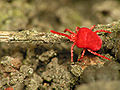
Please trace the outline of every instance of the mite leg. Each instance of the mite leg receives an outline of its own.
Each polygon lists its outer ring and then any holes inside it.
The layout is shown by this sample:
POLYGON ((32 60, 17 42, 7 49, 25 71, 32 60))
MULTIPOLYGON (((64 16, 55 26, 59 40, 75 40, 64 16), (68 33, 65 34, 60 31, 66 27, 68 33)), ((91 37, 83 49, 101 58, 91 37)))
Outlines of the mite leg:
POLYGON ((106 59, 108 60, 112 60, 108 58, 97 53, 92 51, 93 50, 88 49, 87 50, 93 54, 106 59))
POLYGON ((80 61, 83 57, 85 53, 86 49, 83 49, 82 55, 81 55, 80 59, 77 60, 80 61))
POLYGON ((98 30, 94 32, 96 33, 101 32, 110 33, 111 33, 111 32, 104 30, 98 30))
POLYGON ((93 25, 90 29, 93 30, 91 29, 95 28, 96 25, 93 25))
POLYGON ((69 32, 72 34, 76 34, 69 29, 65 29, 64 32, 68 31, 69 32))
POLYGON ((79 28, 80 29, 79 27, 76 27, 76 31, 77 33, 79 28))
POLYGON ((75 43, 73 43, 73 45, 71 47, 71 62, 73 62, 73 49, 75 45, 75 43))
POLYGON ((55 34, 61 35, 67 37, 68 39, 72 39, 71 38, 69 35, 57 32, 53 30, 49 31, 55 34))

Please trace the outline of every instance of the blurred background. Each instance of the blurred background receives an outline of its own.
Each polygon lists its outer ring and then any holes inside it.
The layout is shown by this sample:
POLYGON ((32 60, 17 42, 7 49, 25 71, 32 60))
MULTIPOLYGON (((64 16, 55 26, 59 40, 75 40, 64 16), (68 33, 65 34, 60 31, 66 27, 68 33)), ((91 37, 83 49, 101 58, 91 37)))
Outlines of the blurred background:
POLYGON ((120 0, 0 0, 0 30, 19 30, 32 27, 36 27, 40 29, 38 30, 45 32, 49 32, 50 29, 58 30, 62 31, 66 28, 73 29, 75 29, 76 26, 89 26, 89 27, 95 24, 107 24, 117 20, 120 18, 120 0))

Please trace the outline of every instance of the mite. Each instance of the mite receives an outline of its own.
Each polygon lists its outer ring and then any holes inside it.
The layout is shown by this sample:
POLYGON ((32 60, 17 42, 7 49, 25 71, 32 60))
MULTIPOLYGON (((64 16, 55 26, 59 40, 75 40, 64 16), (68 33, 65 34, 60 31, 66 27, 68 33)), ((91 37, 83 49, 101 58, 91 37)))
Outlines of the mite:
POLYGON ((84 55, 86 50, 87 50, 91 53, 100 57, 104 58, 108 60, 110 60, 110 59, 95 52, 93 51, 97 51, 100 50, 102 45, 102 41, 101 38, 96 34, 99 32, 111 33, 111 32, 104 30, 98 30, 94 32, 92 30, 95 26, 94 24, 90 29, 85 27, 79 28, 81 27, 76 27, 76 33, 72 32, 70 29, 65 29, 64 32, 68 31, 70 34, 71 35, 69 35, 62 33, 57 32, 53 30, 49 31, 55 34, 61 35, 67 37, 70 41, 74 42, 73 43, 71 47, 71 62, 73 62, 73 49, 75 45, 79 48, 83 48, 83 51, 81 57, 77 60, 80 61, 83 57, 84 55))

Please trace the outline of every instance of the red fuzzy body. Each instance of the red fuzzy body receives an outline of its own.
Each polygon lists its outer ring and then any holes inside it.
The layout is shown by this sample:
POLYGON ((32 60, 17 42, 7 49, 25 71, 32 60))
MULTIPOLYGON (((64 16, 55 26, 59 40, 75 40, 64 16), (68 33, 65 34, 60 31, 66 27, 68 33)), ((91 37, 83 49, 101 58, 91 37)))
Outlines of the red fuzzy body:
POLYGON ((100 38, 97 34, 99 32, 111 33, 111 32, 103 30, 98 30, 94 32, 92 30, 95 26, 94 24, 90 29, 88 28, 83 27, 83 28, 76 27, 76 33, 73 32, 69 29, 65 29, 64 32, 68 31, 68 32, 72 34, 69 35, 61 33, 51 30, 52 33, 64 36, 68 38, 69 40, 74 42, 72 46, 71 47, 71 62, 73 62, 73 49, 75 45, 79 48, 83 48, 83 52, 80 59, 77 60, 80 61, 83 57, 85 53, 86 49, 87 50, 93 54, 106 59, 109 60, 110 60, 110 59, 95 52, 92 51, 97 51, 101 49, 102 44, 102 40, 100 38))
POLYGON ((77 47, 82 48, 90 49, 94 51, 96 51, 100 49, 102 45, 102 41, 98 35, 94 32, 88 28, 80 28, 77 35, 76 44, 77 47))

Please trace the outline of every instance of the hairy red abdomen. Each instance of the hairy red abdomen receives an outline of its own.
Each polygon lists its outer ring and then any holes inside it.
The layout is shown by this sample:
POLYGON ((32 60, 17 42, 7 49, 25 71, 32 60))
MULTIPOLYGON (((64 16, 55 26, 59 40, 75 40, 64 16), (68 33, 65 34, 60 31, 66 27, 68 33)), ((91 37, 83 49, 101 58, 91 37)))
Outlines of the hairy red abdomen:
POLYGON ((81 48, 85 48, 90 49, 94 51, 96 51, 100 49, 102 45, 102 41, 98 35, 90 29, 88 28, 80 28, 78 32, 77 37, 76 43, 77 47, 81 48))

